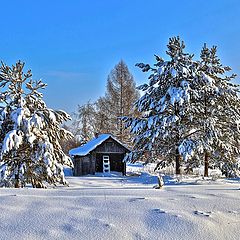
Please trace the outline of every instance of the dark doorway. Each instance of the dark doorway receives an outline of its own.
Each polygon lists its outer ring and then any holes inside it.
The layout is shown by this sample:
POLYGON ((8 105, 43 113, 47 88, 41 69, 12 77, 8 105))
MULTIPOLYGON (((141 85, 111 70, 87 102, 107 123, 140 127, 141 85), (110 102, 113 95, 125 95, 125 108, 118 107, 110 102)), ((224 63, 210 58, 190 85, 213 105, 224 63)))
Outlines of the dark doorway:
POLYGON ((115 171, 124 173, 124 163, 122 162, 124 157, 124 154, 114 153, 106 153, 108 154, 101 153, 97 153, 96 156, 96 172, 103 172, 103 156, 109 155, 110 165, 110 172, 113 171, 115 171))

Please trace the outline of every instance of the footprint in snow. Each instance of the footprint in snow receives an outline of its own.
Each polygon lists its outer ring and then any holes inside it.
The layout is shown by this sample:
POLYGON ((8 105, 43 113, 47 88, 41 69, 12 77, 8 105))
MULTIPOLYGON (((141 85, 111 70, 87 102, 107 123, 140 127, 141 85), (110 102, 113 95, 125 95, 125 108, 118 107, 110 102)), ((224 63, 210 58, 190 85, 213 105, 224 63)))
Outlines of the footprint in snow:
POLYGON ((102 224, 103 226, 109 228, 114 227, 114 225, 110 223, 106 223, 104 220, 100 219, 95 219, 95 222, 102 224))
POLYGON ((138 240, 142 240, 147 239, 145 237, 138 233, 137 234, 136 232, 135 237, 134 239, 138 240))
POLYGON ((198 198, 195 196, 190 196, 190 198, 194 199, 198 198))
POLYGON ((228 213, 234 214, 238 214, 238 212, 233 210, 229 210, 228 213))
POLYGON ((110 228, 114 226, 113 224, 105 223, 104 226, 108 228, 110 228))
POLYGON ((145 200, 145 198, 143 196, 142 198, 140 197, 138 198, 133 198, 128 201, 131 202, 135 202, 141 200, 145 200))
POLYGON ((167 213, 163 210, 159 209, 153 209, 152 211, 156 213, 163 213, 161 214, 167 213))
POLYGON ((211 193, 206 195, 216 197, 218 195, 214 194, 211 193))
POLYGON ((193 212, 195 213, 194 214, 207 217, 210 217, 212 212, 205 212, 197 210, 193 212))
POLYGON ((176 214, 172 216, 174 216, 174 217, 178 218, 182 218, 182 215, 176 214))

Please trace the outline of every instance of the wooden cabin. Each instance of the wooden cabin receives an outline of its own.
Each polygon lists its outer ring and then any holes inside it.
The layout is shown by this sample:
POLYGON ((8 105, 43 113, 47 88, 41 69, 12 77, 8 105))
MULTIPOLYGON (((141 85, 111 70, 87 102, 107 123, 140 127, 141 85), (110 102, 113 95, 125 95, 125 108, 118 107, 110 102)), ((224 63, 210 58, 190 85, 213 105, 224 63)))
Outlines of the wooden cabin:
POLYGON ((117 172, 121 172, 124 176, 126 173, 126 164, 123 160, 125 156, 130 150, 122 143, 110 134, 101 134, 85 144, 77 148, 75 148, 69 151, 70 156, 73 160, 74 165, 73 174, 74 176, 78 176, 90 174, 95 174, 95 172, 108 173, 113 172, 111 171, 117 172))

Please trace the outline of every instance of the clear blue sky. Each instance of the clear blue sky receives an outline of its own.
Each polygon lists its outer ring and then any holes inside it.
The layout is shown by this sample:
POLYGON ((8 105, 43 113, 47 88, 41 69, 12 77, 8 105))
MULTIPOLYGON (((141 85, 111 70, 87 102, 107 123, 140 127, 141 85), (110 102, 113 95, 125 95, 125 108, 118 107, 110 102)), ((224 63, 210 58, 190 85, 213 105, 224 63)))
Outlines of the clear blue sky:
POLYGON ((180 35, 186 44, 188 52, 194 53, 197 57, 204 42, 210 45, 217 45, 219 49, 219 55, 222 59, 224 64, 229 65, 233 68, 234 72, 240 75, 240 0, 174 0, 170 1, 152 0, 84 0, 47 0, 35 1, 31 0, 13 1, 1 1, 0 22, 0 59, 11 65, 20 59, 27 63, 27 68, 31 68, 35 78, 41 78, 49 85, 44 92, 46 102, 49 107, 66 110, 71 113, 76 109, 78 104, 82 104, 90 100, 94 101, 100 96, 104 94, 107 76, 113 67, 122 59, 126 62, 138 85, 147 81, 147 75, 134 66, 136 62, 154 63, 154 53, 165 57, 166 45, 169 37, 180 35))

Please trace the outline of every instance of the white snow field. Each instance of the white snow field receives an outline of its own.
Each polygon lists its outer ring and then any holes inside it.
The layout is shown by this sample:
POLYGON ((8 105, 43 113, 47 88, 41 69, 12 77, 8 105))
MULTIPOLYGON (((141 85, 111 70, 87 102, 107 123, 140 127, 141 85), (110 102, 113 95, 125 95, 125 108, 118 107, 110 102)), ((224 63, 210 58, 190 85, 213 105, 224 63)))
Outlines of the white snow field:
POLYGON ((164 239, 185 239, 211 239, 238 240, 240 235, 240 180, 234 180, 198 181, 191 179, 177 183, 170 179, 165 178, 166 186, 161 190, 152 188, 156 182, 156 177, 151 176, 144 172, 139 176, 123 177, 118 175, 104 176, 67 177, 70 187, 59 187, 52 189, 14 189, 0 188, 0 239, 78 239, 85 240, 102 239, 106 240, 111 239, 117 240, 126 239, 164 239))

